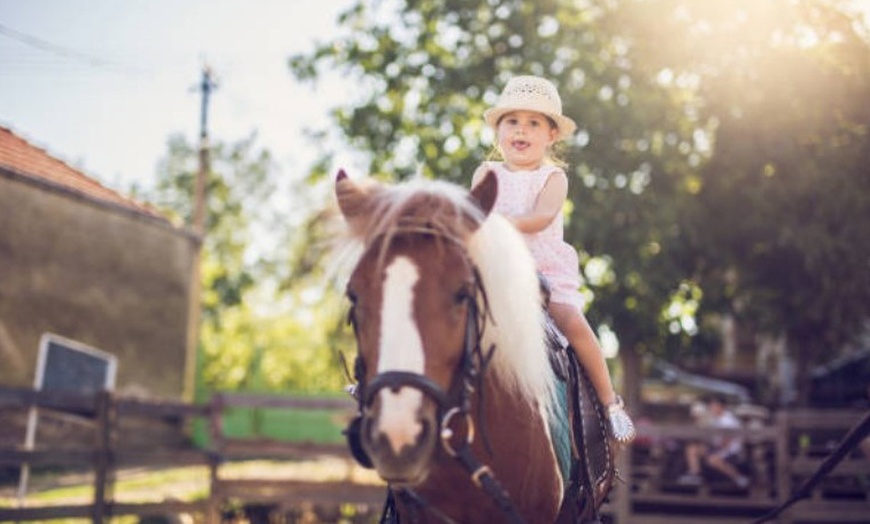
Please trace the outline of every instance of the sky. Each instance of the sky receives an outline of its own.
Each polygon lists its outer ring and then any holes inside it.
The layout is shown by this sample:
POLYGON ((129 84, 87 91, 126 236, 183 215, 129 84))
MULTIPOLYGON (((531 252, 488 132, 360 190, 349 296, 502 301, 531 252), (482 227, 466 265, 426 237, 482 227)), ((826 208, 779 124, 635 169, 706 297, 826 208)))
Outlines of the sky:
POLYGON ((0 124, 114 189, 124 192, 134 184, 144 188, 154 183, 158 160, 166 156, 168 136, 179 132, 196 145, 200 128, 201 96, 198 86, 206 63, 214 73, 217 85, 210 98, 207 130, 212 141, 235 142, 257 130, 259 145, 270 150, 282 171, 303 173, 314 159, 313 149, 300 134, 304 126, 322 127, 328 122, 327 111, 347 96, 348 88, 339 82, 326 82, 316 88, 293 79, 286 62, 292 54, 311 51, 316 41, 326 41, 338 33, 337 15, 352 3, 348 0, 182 0, 0 0, 0 124))
MULTIPOLYGON (((302 137, 302 128, 326 126, 328 110, 352 96, 353 88, 340 81, 321 82, 316 89, 293 78, 286 64, 290 54, 311 51, 316 41, 326 42, 339 33, 337 17, 353 0, 0 0, 0 124, 114 189, 124 192, 134 184, 146 188, 153 184, 158 161, 166 155, 168 136, 179 132, 196 144, 200 123, 200 95, 197 88, 203 66, 208 63, 219 84, 211 96, 208 115, 209 135, 213 141, 234 142, 257 130, 259 145, 270 150, 284 174, 304 173, 314 159, 313 146, 302 137)), ((338 154, 335 167, 355 168, 355 156, 338 154)), ((870 14, 870 0, 852 0, 853 4, 870 14)))

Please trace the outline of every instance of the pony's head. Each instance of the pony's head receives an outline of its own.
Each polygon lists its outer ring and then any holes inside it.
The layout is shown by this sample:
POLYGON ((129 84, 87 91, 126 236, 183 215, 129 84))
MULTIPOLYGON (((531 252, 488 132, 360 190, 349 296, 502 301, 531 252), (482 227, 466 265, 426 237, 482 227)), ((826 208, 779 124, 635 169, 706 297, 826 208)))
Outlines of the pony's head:
POLYGON ((449 182, 417 181, 391 186, 370 182, 356 182, 340 172, 336 180, 336 197, 348 227, 349 238, 363 244, 346 286, 351 305, 350 318, 356 334, 358 356, 356 368, 362 412, 359 422, 360 443, 381 477, 392 483, 412 485, 423 481, 430 472, 436 452, 449 436, 453 415, 460 413, 472 424, 468 406, 486 367, 485 379, 497 382, 504 392, 532 405, 544 415, 548 410, 552 385, 544 346, 538 282, 533 262, 521 235, 503 218, 492 212, 497 192, 496 176, 488 175, 471 193, 449 182))

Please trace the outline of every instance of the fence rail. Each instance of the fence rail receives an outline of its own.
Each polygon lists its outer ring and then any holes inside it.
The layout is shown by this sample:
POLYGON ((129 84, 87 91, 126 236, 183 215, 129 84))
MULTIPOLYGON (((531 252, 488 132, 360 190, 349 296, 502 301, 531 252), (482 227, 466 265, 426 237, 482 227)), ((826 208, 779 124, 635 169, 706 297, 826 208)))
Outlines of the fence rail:
MULTIPOLYGON (((72 447, 26 450, 18 446, 0 446, 0 466, 29 464, 34 466, 87 467, 93 472, 93 503, 38 507, 0 508, 0 521, 20 521, 86 517, 99 524, 115 516, 190 513, 200 515, 205 522, 217 522, 227 501, 233 499, 253 503, 272 503, 287 509, 295 504, 337 501, 378 505, 385 499, 384 486, 341 481, 315 482, 281 479, 229 478, 222 475, 222 467, 233 461, 251 458, 290 459, 326 455, 349 458, 344 445, 227 436, 223 417, 232 408, 352 411, 351 399, 330 399, 227 393, 215 394, 206 405, 124 398, 105 391, 92 395, 57 394, 23 389, 0 387, 0 411, 19 410, 23 413, 33 407, 72 412, 93 420, 92 442, 72 447), (135 466, 175 466, 198 465, 208 469, 208 492, 203 500, 131 503, 114 500, 115 475, 120 468, 135 466), (198 418, 210 427, 209 445, 203 448, 153 445, 135 446, 117 437, 122 421, 134 419, 174 421, 185 425, 198 418)), ((682 445, 687 441, 711 437, 711 430, 688 425, 656 424, 641 426, 635 446, 621 454, 619 469, 624 482, 617 484, 603 513, 617 524, 745 523, 779 505, 825 460, 835 440, 843 435, 864 414, 856 411, 781 411, 768 426, 716 431, 737 434, 745 441, 745 461, 740 465, 752 479, 750 488, 741 489, 722 479, 711 478, 700 486, 685 487, 676 482, 682 445)), ((784 513, 777 522, 787 524, 827 522, 867 522, 870 511, 870 459, 855 453, 833 470, 827 479, 814 490, 811 496, 784 513)))
POLYGON ((385 488, 342 482, 300 482, 276 480, 224 478, 221 469, 231 462, 253 458, 284 459, 304 458, 322 455, 347 456, 344 445, 285 441, 267 438, 230 438, 224 430, 223 416, 233 408, 323 410, 350 411, 355 405, 348 399, 312 398, 230 393, 215 394, 207 404, 195 404, 126 398, 105 391, 94 394, 59 393, 16 388, 0 387, 0 408, 4 413, 15 410, 25 413, 32 408, 59 413, 71 413, 88 421, 91 442, 64 443, 61 447, 24 449, 20 446, 0 447, 0 466, 44 466, 86 469, 93 473, 91 503, 17 507, 0 507, 0 521, 33 521, 61 518, 87 518, 98 524, 117 516, 189 513, 200 515, 205 522, 219 522, 222 507, 228 500, 238 498, 246 501, 281 500, 289 503, 307 500, 315 502, 324 498, 323 493, 337 492, 345 496, 349 502, 370 502, 375 504, 383 500, 385 488), (200 500, 132 503, 115 501, 113 496, 116 473, 120 468, 137 467, 204 466, 208 471, 208 495, 200 500), (148 421, 176 421, 180 427, 199 419, 209 427, 209 444, 202 448, 159 445, 133 445, 117 437, 122 421, 141 419, 148 421))
MULTIPOLYGON (((618 523, 647 524, 674 524, 704 522, 748 522, 765 514, 788 499, 801 482, 816 471, 841 438, 863 417, 864 413, 853 410, 786 410, 776 414, 771 424, 737 429, 713 429, 684 424, 656 424, 643 426, 631 453, 622 453, 620 470, 626 481, 615 489, 608 509, 618 523), (680 473, 685 472, 683 450, 686 443, 709 438, 714 434, 739 436, 744 442, 743 456, 737 465, 751 480, 750 486, 741 489, 722 476, 709 472, 699 486, 678 483, 680 473)), ((784 512, 776 521, 783 524, 839 522, 870 523, 870 459, 856 450, 842 462, 812 491, 811 496, 784 512)))

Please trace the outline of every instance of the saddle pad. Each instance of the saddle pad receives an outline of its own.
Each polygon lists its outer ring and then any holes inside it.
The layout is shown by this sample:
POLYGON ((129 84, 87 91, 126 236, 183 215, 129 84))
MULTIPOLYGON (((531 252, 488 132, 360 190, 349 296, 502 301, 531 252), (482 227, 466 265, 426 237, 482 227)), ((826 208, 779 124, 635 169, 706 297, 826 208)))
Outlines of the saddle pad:
POLYGON ((556 455, 564 486, 569 483, 573 457, 571 443, 572 433, 570 423, 568 419, 568 385, 557 377, 554 406, 553 412, 550 416, 549 425, 552 443, 556 455))

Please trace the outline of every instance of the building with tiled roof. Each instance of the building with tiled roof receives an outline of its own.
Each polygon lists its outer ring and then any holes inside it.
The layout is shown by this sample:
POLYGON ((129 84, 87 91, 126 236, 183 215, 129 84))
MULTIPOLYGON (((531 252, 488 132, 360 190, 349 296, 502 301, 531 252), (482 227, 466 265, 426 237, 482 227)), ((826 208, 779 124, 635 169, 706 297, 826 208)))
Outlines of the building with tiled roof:
POLYGON ((58 190, 71 192, 96 201, 117 206, 156 217, 163 217, 154 208, 146 204, 140 203, 100 184, 100 183, 17 135, 10 129, 0 126, 0 167, 6 176, 17 176, 50 186, 58 190))
POLYGON ((188 322, 191 309, 192 269, 197 260, 199 238, 188 230, 175 226, 154 208, 108 188, 5 127, 0 127, 0 363, 0 386, 29 387, 35 382, 39 341, 44 333, 51 333, 115 355, 118 359, 116 391, 154 397, 180 398, 185 388, 187 353, 192 339, 188 322))

